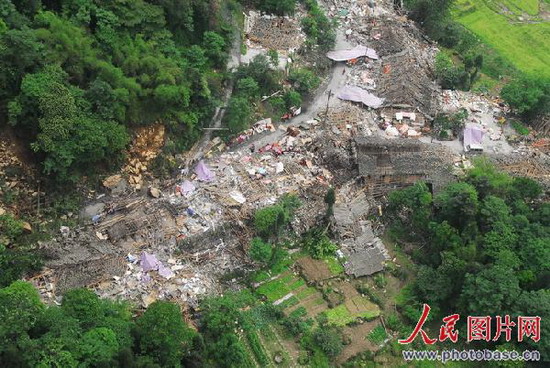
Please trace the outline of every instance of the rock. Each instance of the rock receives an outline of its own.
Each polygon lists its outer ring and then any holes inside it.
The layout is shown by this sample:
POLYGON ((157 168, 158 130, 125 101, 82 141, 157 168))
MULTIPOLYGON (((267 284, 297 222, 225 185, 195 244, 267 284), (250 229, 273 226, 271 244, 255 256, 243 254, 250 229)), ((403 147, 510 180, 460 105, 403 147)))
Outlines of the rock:
POLYGON ((281 364, 283 361, 284 360, 282 355, 280 353, 276 353, 273 358, 275 363, 277 364, 281 364))
POLYGON ((23 226, 22 226, 25 231, 29 233, 33 232, 32 231, 32 226, 27 222, 23 222, 23 226))
POLYGON ((0 216, 4 215, 5 213, 6 215, 6 210, 5 209, 0 207, 0 216))
POLYGON ((125 179, 119 174, 115 175, 114 175, 107 178, 103 181, 103 185, 108 189, 109 189, 112 195, 115 196, 119 195, 124 193, 124 192, 127 188, 127 183, 125 179))
POLYGON ((150 187, 149 190, 149 194, 154 198, 160 198, 161 194, 162 194, 160 190, 156 188, 152 187, 150 187))
POLYGON ((122 179, 122 176, 119 174, 115 175, 114 175, 107 178, 103 181, 103 185, 107 188, 112 190, 113 188, 117 187, 122 179))
POLYGON ((90 221, 91 218, 103 212, 105 208, 105 204, 101 202, 97 203, 95 203, 87 206, 82 209, 80 215, 81 219, 85 220, 86 221, 90 221))

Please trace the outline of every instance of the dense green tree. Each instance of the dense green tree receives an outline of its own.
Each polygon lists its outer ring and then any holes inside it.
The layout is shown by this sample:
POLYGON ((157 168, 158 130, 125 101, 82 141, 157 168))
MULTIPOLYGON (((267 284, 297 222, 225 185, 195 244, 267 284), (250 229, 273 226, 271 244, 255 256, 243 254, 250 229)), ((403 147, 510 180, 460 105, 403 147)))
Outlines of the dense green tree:
POLYGON ((251 242, 249 253, 250 257, 254 260, 261 263, 266 264, 271 260, 272 254, 272 246, 268 243, 264 242, 261 238, 254 238, 251 242))
POLYGON ((439 208, 439 215, 442 220, 444 220, 461 231, 465 229, 468 224, 475 220, 479 205, 478 200, 478 195, 476 189, 472 185, 462 182, 453 183, 448 186, 434 198, 434 204, 439 208))
POLYGON ((224 66, 227 55, 225 51, 226 44, 224 38, 220 35, 215 32, 210 31, 204 33, 203 47, 205 51, 206 56, 212 61, 214 66, 220 68, 224 66))
POLYGON ((313 72, 307 69, 292 69, 289 75, 289 79, 293 84, 294 88, 299 92, 303 94, 309 93, 319 86, 321 80, 313 72))
POLYGON ((143 315, 136 320, 136 328, 137 342, 141 353, 149 356, 153 358, 158 365, 165 367, 180 367, 182 358, 190 352, 194 333, 184 322, 181 315, 181 311, 178 305, 165 302, 157 301, 149 306, 143 315))
POLYGON ((31 284, 21 281, 14 281, 11 285, 0 290, 0 342, 0 352, 2 352, 12 344, 18 341, 28 339, 28 332, 35 324, 40 315, 44 309, 37 291, 31 284))
POLYGON ((401 191, 395 191, 390 193, 388 201, 388 211, 397 217, 410 231, 412 236, 416 234, 421 233, 427 229, 432 211, 432 196, 426 184, 422 182, 418 182, 413 185, 401 191))
POLYGON ((103 327, 99 327, 90 330, 84 333, 79 344, 79 357, 80 365, 84 367, 112 366, 119 351, 119 346, 114 332, 107 328, 103 327))
POLYGON ((550 107, 550 84, 548 80, 544 78, 538 78, 534 77, 522 76, 511 81, 502 88, 501 95, 508 104, 520 114, 528 117, 533 116, 538 113, 547 111, 550 107))
POLYGON ((66 315, 78 320, 82 328, 86 330, 99 325, 103 321, 104 315, 103 306, 101 301, 95 293, 87 289, 82 288, 80 289, 74 289, 67 292, 63 297, 61 308, 66 315))
POLYGON ((279 15, 293 15, 295 11, 296 5, 296 0, 253 0, 254 5, 259 9, 268 13, 279 15))
POLYGON ((333 358, 339 355, 343 349, 343 345, 341 331, 334 327, 323 326, 316 329, 313 333, 313 340, 316 345, 329 357, 333 358))
POLYGON ((260 97, 259 90, 260 92, 260 88, 257 81, 250 77, 246 77, 248 78, 239 79, 236 84, 236 89, 238 94, 241 94, 245 97, 252 101, 260 97))
POLYGON ((472 315, 502 315, 510 312, 513 304, 520 294, 520 289, 518 280, 512 269, 502 266, 495 265, 484 269, 475 275, 471 274, 467 274, 465 280, 461 297, 466 312, 472 315))
POLYGON ((242 97, 237 97, 233 96, 229 101, 225 118, 228 127, 231 133, 237 133, 242 131, 249 127, 251 118, 252 110, 249 102, 246 98, 242 97))

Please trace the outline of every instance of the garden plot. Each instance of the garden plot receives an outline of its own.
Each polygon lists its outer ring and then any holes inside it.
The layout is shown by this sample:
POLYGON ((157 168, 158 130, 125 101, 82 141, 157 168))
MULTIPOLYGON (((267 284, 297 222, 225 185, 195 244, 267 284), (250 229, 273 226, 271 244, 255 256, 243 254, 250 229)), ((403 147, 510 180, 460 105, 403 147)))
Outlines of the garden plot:
POLYGON ((303 257, 298 260, 297 263, 303 274, 304 278, 310 282, 315 282, 329 279, 338 275, 343 272, 343 267, 335 257, 328 258, 325 260, 316 260, 309 257, 303 257))

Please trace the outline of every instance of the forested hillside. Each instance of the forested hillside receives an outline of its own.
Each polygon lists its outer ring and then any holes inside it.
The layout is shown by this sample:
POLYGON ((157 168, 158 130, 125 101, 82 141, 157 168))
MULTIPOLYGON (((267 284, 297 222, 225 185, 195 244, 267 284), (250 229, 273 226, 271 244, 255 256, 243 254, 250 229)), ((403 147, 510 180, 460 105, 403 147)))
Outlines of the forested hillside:
POLYGON ((233 34, 231 16, 232 2, 213 0, 124 0, 110 1, 90 0, 42 1, 38 0, 20 1, 0 0, 0 86, 0 122, 14 126, 18 136, 28 143, 43 166, 43 171, 60 181, 69 180, 80 174, 115 165, 129 139, 131 128, 161 122, 170 130, 174 149, 185 150, 199 135, 199 128, 210 115, 223 82, 227 46, 233 34))
MULTIPOLYGON (((388 217, 391 223, 391 232, 400 244, 410 252, 413 260, 417 264, 415 281, 403 291, 399 304, 402 312, 411 323, 416 323, 421 303, 427 303, 433 308, 434 320, 440 321, 442 317, 458 312, 462 318, 457 325, 465 337, 465 315, 509 315, 516 319, 518 315, 539 316, 544 320, 549 318, 550 310, 550 296, 548 289, 550 274, 550 261, 548 247, 550 236, 550 204, 540 198, 542 191, 540 185, 527 178, 514 178, 497 170, 485 160, 477 160, 476 165, 462 181, 451 184, 433 198, 426 184, 419 182, 409 188, 391 193, 389 198, 388 217)), ((530 339, 517 347, 540 350, 543 360, 548 359, 549 349, 548 340, 541 339, 537 344, 530 339)), ((548 326, 543 323, 541 335, 548 334, 548 326)), ((507 348, 513 347, 513 343, 508 343, 507 348)))

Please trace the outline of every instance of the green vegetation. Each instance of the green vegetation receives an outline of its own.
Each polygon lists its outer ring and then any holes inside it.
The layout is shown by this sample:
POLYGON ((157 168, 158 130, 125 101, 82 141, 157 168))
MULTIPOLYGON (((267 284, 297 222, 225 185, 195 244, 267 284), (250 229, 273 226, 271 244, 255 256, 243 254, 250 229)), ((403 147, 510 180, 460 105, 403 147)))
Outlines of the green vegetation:
POLYGON ((548 83, 549 79, 542 79, 534 77, 520 77, 514 79, 502 88, 501 94, 504 100, 518 113, 526 117, 534 117, 538 114, 550 112, 550 83, 548 83))
POLYGON ((33 239, 30 235, 25 234, 23 229, 24 223, 10 215, 0 215, 0 271, 0 287, 6 287, 26 274, 41 270, 42 262, 39 256, 30 244, 33 239))
POLYGON ((384 342, 387 336, 386 332, 383 326, 382 325, 378 325, 369 333, 367 338, 372 342, 375 344, 379 345, 384 342))
POLYGON ((1 3, 0 34, 0 84, 7 87, 0 92, 1 119, 17 127, 17 132, 32 148, 48 179, 60 182, 73 181, 83 174, 93 174, 119 165, 133 128, 161 121, 167 127, 175 150, 187 149, 198 137, 201 125, 210 118, 221 85, 227 52, 233 33, 230 26, 231 2, 224 2, 213 8, 208 0, 106 2, 78 1, 21 2, 5 0, 1 3))
POLYGON ((528 128, 520 122, 515 120, 514 120, 510 123, 511 125, 517 133, 524 136, 529 135, 530 132, 528 128))
MULTIPOLYGON (((422 247, 415 247, 411 254, 414 261, 418 264, 415 281, 409 288, 404 289, 397 303, 403 315, 416 324, 422 303, 428 303, 432 308, 432 317, 437 319, 453 313, 464 315, 501 315, 510 314, 514 319, 518 315, 538 315, 544 319, 549 317, 550 294, 547 289, 547 279, 550 272, 550 254, 547 248, 548 238, 550 234, 549 204, 538 199, 542 191, 538 183, 526 178, 515 178, 497 170, 484 159, 474 161, 474 166, 463 180, 449 185, 433 198, 425 184, 418 183, 411 187, 391 194, 387 215, 395 234, 404 242, 422 244, 422 247)), ((520 347, 538 348, 544 359, 549 359, 550 345, 543 343, 523 342, 520 347)), ((543 326, 542 333, 548 328, 543 326)))
POLYGON ((518 8, 530 14, 538 14, 538 1, 484 1, 457 0, 457 9, 454 15, 457 21, 476 34, 482 41, 495 49, 518 69, 530 75, 548 78, 550 74, 548 66, 548 55, 550 51, 550 41, 547 35, 550 30, 550 25, 546 22, 522 23, 517 21, 517 15, 511 20, 509 15, 503 13, 496 3, 501 2, 510 9, 518 8))
POLYGON ((179 307, 174 304, 159 302, 152 303, 144 314, 137 318, 132 319, 132 311, 127 304, 101 300, 92 292, 84 289, 76 289, 65 294, 61 306, 44 306, 40 301, 38 293, 30 284, 17 280, 9 286, 0 290, 0 339, 2 343, 0 347, 0 364, 7 367, 18 366, 28 367, 49 366, 69 367, 132 366, 160 366, 181 367, 183 361, 191 356, 190 352, 196 333, 184 324, 179 307))
POLYGON ((327 258, 334 255, 338 247, 333 243, 332 243, 327 235, 323 230, 319 229, 313 229, 308 232, 302 237, 302 245, 303 249, 309 253, 314 259, 322 259, 327 258))
POLYGON ((344 326, 354 322, 359 318, 369 320, 378 317, 380 314, 380 309, 375 305, 371 303, 361 296, 356 296, 352 301, 360 311, 358 312, 351 312, 345 304, 341 304, 334 308, 330 309, 325 312, 328 323, 337 326, 344 326))
POLYGON ((265 11, 263 12, 279 15, 290 15, 294 14, 296 6, 296 0, 252 0, 246 1, 253 5, 260 10, 265 11))
POLYGON ((324 261, 327 265, 332 275, 339 275, 343 273, 344 272, 344 268, 342 264, 339 259, 333 256, 329 256, 329 257, 324 258, 324 261))
POLYGON ((327 18, 323 11, 319 6, 316 0, 304 0, 304 4, 308 12, 308 16, 302 19, 301 25, 307 36, 306 47, 310 49, 313 49, 317 46, 319 52, 323 53, 332 49, 335 43, 336 35, 334 24, 327 18))
POLYGON ((254 226, 258 235, 267 238, 274 235, 278 236, 283 229, 289 224, 293 217, 295 211, 300 206, 300 202, 296 196, 292 195, 286 195, 281 198, 277 204, 256 211, 254 218, 254 226))
POLYGON ((271 260, 272 256, 272 247, 269 243, 265 243, 261 238, 254 238, 251 243, 249 254, 252 259, 256 261, 261 263, 266 264, 271 260))
POLYGON ((468 113, 466 109, 462 109, 457 112, 452 114, 438 114, 435 118, 432 123, 432 132, 435 137, 440 140, 451 140, 455 137, 463 130, 468 113), (449 130, 452 133, 449 136, 449 130))

